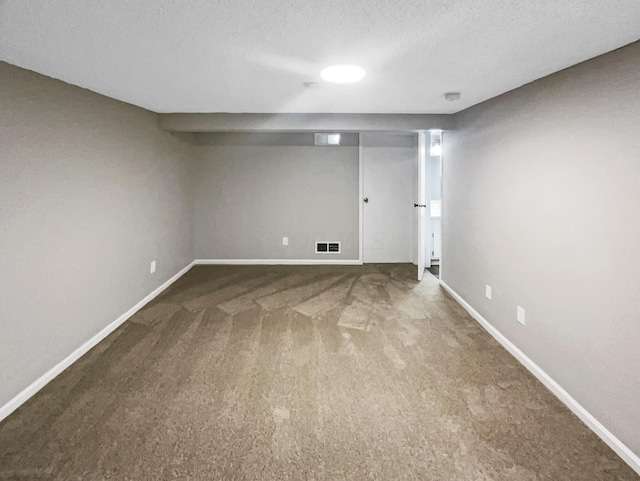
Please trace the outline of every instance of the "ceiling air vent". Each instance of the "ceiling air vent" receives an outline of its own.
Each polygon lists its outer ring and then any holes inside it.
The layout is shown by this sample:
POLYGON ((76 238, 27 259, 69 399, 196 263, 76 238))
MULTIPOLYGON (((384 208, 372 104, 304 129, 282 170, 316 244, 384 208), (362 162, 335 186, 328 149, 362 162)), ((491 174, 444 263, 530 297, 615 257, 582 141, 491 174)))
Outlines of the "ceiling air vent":
POLYGON ((316 241, 316 251, 315 249, 316 254, 341 254, 341 241, 316 241))
POLYGON ((340 133, 315 133, 315 139, 314 144, 317 146, 340 146, 340 133))

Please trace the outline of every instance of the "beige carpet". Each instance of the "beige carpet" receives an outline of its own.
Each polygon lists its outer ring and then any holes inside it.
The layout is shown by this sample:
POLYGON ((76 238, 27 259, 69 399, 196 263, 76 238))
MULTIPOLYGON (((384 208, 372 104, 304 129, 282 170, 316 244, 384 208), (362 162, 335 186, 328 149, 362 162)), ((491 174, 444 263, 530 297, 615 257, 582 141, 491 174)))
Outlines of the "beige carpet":
POLYGON ((430 274, 418 285, 413 265, 367 265, 354 267, 212 266, 195 268, 0 424, 0 480, 154 480, 159 479, 234 480, 638 480, 638 476, 470 318, 460 306, 446 296, 430 274))

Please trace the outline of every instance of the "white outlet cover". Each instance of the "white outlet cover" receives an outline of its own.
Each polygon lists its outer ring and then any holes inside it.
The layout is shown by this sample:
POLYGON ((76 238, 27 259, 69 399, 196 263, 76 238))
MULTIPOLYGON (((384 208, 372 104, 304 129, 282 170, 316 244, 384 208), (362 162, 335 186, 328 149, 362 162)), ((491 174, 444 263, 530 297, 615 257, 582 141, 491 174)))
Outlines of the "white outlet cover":
POLYGON ((492 290, 491 286, 487 285, 486 286, 485 293, 486 297, 490 300, 492 299, 492 290))
POLYGON ((289 242, 288 237, 283 237, 282 240, 282 245, 284 246, 288 246, 289 244, 289 242))
POLYGON ((150 265, 150 273, 152 273, 152 274, 156 272, 156 261, 152 261, 150 265))
POLYGON ((525 325, 525 311, 522 307, 518 306, 517 309, 517 321, 523 325, 525 325))

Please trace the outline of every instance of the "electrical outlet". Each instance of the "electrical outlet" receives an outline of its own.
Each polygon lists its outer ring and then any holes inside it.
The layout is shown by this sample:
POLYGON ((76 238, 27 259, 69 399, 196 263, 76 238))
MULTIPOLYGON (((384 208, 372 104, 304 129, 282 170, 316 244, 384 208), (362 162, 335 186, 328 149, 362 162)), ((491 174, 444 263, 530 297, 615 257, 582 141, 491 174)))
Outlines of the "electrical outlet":
POLYGON ((492 290, 491 286, 487 285, 486 284, 485 294, 487 298, 487 299, 491 300, 492 298, 492 290))
POLYGON ((156 272, 156 262, 155 260, 151 262, 150 267, 150 273, 152 273, 152 274, 156 272))
POLYGON ((525 311, 522 307, 518 306, 517 309, 517 321, 523 325, 525 325, 525 311))
POLYGON ((282 240, 282 244, 283 246, 287 246, 289 245, 289 241, 288 237, 283 237, 282 240))

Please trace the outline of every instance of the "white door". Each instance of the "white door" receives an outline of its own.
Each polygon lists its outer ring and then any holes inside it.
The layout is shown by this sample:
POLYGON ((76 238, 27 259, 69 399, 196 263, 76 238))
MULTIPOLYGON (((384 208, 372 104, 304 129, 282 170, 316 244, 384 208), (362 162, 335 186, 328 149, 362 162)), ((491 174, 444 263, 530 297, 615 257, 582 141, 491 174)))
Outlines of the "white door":
POLYGON ((413 177, 417 153, 415 135, 398 135, 379 133, 361 133, 363 176, 363 261, 367 263, 412 263, 415 236, 413 222, 414 186, 413 177))

